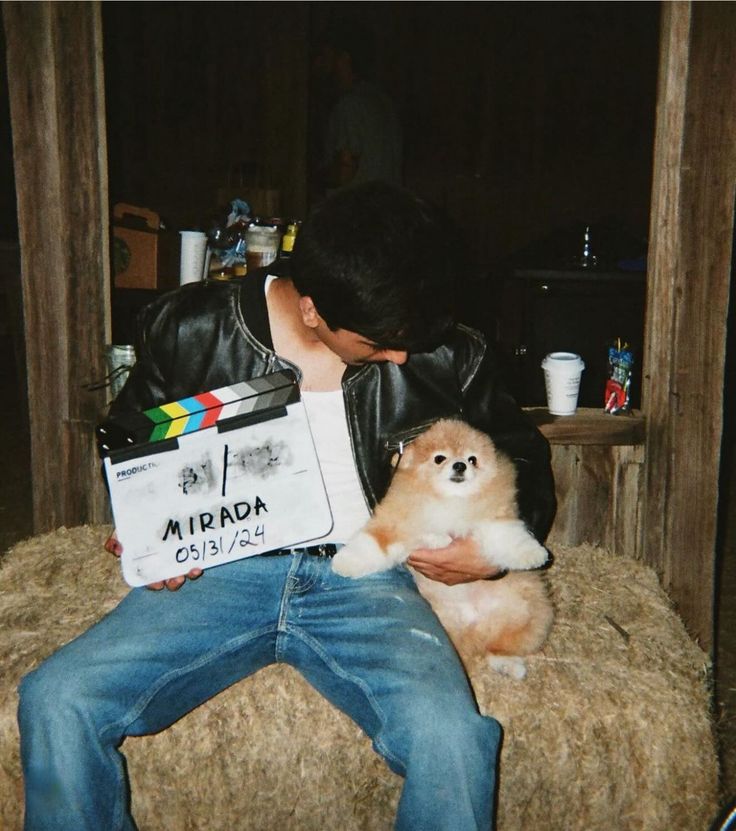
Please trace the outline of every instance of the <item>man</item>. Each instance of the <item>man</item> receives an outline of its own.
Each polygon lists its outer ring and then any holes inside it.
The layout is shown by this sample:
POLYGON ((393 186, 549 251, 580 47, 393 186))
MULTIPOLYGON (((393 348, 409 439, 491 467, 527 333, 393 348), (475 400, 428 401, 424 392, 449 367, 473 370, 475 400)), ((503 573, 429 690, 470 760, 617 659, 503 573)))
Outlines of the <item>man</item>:
POLYGON ((337 97, 327 119, 322 162, 322 184, 328 189, 377 180, 399 185, 402 180, 402 131, 399 117, 392 99, 371 80, 375 50, 372 31, 349 18, 340 18, 330 26, 324 36, 324 42, 315 62, 317 72, 332 85, 337 97))
MULTIPOLYGON (((176 577, 151 587, 170 591, 133 590, 111 614, 49 659, 21 683, 19 717, 26 792, 26 831, 134 829, 120 744, 126 736, 159 731, 234 682, 277 660, 292 664, 327 698, 350 715, 373 740, 374 748, 405 781, 396 819, 396 829, 461 831, 491 828, 500 727, 494 719, 479 715, 465 673, 442 628, 403 567, 354 581, 334 574, 328 553, 358 530, 389 484, 391 455, 403 444, 439 417, 456 415, 489 432, 518 465, 521 514, 540 539, 547 533, 555 510, 548 445, 499 384, 493 358, 479 334, 451 324, 450 309, 452 254, 438 247, 440 221, 425 204, 406 192, 383 184, 369 184, 337 192, 313 213, 302 228, 291 263, 291 278, 253 274, 238 282, 191 284, 158 300, 142 312, 136 365, 112 410, 137 410, 288 367, 297 372, 336 524, 324 546, 275 552, 176 577)), ((414 552, 410 563, 428 577, 454 583, 497 576, 468 540, 458 539, 444 550, 414 552)))

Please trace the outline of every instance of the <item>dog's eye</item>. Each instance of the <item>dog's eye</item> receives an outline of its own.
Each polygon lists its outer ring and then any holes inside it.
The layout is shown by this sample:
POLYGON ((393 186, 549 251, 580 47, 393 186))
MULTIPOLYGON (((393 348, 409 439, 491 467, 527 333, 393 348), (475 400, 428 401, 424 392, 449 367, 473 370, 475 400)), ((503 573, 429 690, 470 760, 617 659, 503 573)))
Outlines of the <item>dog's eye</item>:
POLYGON ((471 466, 476 466, 477 464, 477 457, 470 455, 472 456, 468 457, 468 461, 471 466))
POLYGON ((444 462, 446 458, 444 455, 439 454, 434 457, 434 462, 438 465, 442 464, 442 462, 444 462))

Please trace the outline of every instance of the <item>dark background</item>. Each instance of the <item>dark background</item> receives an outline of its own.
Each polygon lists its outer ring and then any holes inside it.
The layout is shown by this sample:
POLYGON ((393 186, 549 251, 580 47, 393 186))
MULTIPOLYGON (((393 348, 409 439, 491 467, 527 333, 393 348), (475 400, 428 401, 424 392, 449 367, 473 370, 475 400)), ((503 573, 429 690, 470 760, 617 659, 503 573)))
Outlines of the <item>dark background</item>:
MULTIPOLYGON (((285 215, 303 215, 307 205, 288 198, 290 168, 280 150, 280 136, 263 128, 274 121, 269 85, 277 72, 303 76, 309 118, 308 177, 325 107, 308 61, 329 18, 347 11, 364 20, 377 35, 376 81, 395 99, 405 134, 405 184, 442 204, 466 230, 472 262, 483 266, 555 230, 582 221, 613 220, 634 234, 647 235, 658 51, 659 3, 369 3, 103 3, 111 200, 131 201, 160 211, 175 227, 197 224, 214 205, 216 190, 227 183, 234 165, 257 164, 261 181, 286 194, 285 215), (273 63, 271 32, 289 22, 294 46, 273 63)), ((282 101, 282 108, 299 110, 299 102, 282 101)))
MULTIPOLYGON (((157 211, 170 229, 204 227, 229 188, 250 201, 259 188, 273 188, 281 195, 280 214, 300 218, 321 193, 315 175, 316 157, 330 100, 311 69, 320 34, 335 15, 353 14, 377 35, 375 80, 394 98, 404 127, 404 184, 441 205, 455 224, 451 232, 458 249, 457 300, 465 320, 499 341, 513 387, 522 404, 542 404, 540 359, 548 348, 586 352, 585 405, 600 405, 607 342, 623 334, 641 355, 644 279, 611 287, 601 276, 619 261, 645 253, 648 226, 658 55, 659 3, 580 2, 418 3, 142 3, 102 3, 110 202, 129 202, 157 211), (512 274, 519 265, 558 269, 578 254, 584 225, 592 225, 601 274, 598 284, 557 283, 552 297, 544 280, 521 294, 512 274), (570 337, 583 317, 595 337, 570 337)), ((0 91, 0 204, 0 241, 17 238, 6 78, 0 91)), ((43 205, 38 206, 40 232, 43 224, 43 205)))

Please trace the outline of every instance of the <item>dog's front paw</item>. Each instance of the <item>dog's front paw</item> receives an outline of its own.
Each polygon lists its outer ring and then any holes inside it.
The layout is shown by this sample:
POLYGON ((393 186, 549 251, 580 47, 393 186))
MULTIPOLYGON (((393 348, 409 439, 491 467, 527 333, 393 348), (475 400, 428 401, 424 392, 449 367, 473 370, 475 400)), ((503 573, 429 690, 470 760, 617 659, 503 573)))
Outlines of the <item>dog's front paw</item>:
POLYGON ((433 533, 428 533, 423 535, 422 535, 418 542, 417 547, 432 549, 438 549, 447 547, 452 543, 453 539, 449 534, 433 533))
POLYGON ((524 528, 518 535, 517 545, 510 550, 510 560, 512 564, 512 568, 525 570, 538 568, 545 565, 549 557, 547 549, 529 532, 524 528))
POLYGON ((355 578, 389 569, 393 563, 378 545, 373 537, 369 533, 361 532, 332 557, 332 569, 341 576, 355 578))
POLYGON ((501 521, 489 523, 481 530, 479 537, 482 548, 492 562, 502 568, 513 570, 525 570, 538 568, 546 563, 549 555, 547 551, 529 531, 521 520, 501 521))

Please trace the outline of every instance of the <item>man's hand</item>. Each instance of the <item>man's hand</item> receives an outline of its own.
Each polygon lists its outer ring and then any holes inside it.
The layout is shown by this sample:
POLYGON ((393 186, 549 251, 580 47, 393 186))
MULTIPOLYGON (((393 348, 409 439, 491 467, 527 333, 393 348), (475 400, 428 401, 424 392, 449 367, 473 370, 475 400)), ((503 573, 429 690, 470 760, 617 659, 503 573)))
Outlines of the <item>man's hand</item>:
POLYGON ((504 576, 504 570, 493 566, 479 552, 475 542, 468 538, 456 538, 447 547, 432 549, 416 549, 408 559, 407 563, 427 578, 451 585, 504 576))
MULTIPOLYGON (((194 568, 185 575, 175 577, 149 584, 147 588, 155 591, 159 591, 165 588, 171 591, 176 591, 185 583, 187 579, 196 579, 202 575, 202 569, 194 568)), ((117 557, 121 556, 123 550, 123 546, 118 539, 114 529, 112 533, 106 541, 104 545, 105 550, 117 557)))

